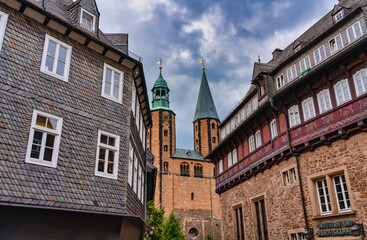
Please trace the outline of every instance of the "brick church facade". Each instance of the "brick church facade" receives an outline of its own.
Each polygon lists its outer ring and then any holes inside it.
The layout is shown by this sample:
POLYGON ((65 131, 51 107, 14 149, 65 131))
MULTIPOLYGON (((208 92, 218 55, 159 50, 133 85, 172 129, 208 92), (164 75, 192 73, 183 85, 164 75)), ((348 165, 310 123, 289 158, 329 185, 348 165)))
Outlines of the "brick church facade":
POLYGON ((300 240, 305 239, 364 239, 367 220, 367 75, 367 1, 346 0, 340 2, 328 13, 291 44, 283 50, 277 49, 273 52, 273 59, 266 63, 255 63, 251 81, 252 85, 240 103, 219 126, 221 138, 219 143, 206 157, 216 164, 216 191, 220 196, 220 205, 222 221, 222 239, 231 240, 257 239, 255 240, 282 239, 300 240))
POLYGON ((219 133, 218 129, 219 121, 204 69, 193 124, 195 150, 176 148, 176 135, 175 114, 170 108, 169 96, 170 90, 166 81, 162 76, 162 68, 160 65, 160 74, 153 87, 152 116, 152 127, 148 129, 147 138, 147 148, 155 157, 154 165, 157 167, 158 171, 155 194, 155 205, 160 208, 164 206, 166 218, 173 209, 175 214, 179 219, 187 239, 193 239, 204 240, 208 234, 214 235, 215 239, 221 239, 220 224, 219 195, 215 194, 214 165, 204 158, 218 143, 219 133))

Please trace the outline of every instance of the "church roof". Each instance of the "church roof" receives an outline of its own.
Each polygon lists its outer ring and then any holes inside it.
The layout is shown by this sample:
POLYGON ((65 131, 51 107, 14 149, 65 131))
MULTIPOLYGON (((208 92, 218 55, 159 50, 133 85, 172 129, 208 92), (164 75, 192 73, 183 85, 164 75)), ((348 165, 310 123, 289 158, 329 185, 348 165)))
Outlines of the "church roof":
POLYGON ((164 87, 168 89, 169 90, 167 83, 164 78, 163 78, 161 69, 160 68, 160 72, 159 76, 154 83, 153 89, 157 87, 164 87))
POLYGON ((202 77, 198 98, 195 112, 194 121, 201 119, 209 118, 216 119, 220 120, 219 119, 214 102, 212 96, 206 76, 205 71, 204 69, 203 72, 202 77))
POLYGON ((188 149, 184 149, 176 148, 176 152, 170 157, 175 158, 185 159, 194 160, 199 160, 204 161, 204 157, 198 152, 193 150, 188 149))

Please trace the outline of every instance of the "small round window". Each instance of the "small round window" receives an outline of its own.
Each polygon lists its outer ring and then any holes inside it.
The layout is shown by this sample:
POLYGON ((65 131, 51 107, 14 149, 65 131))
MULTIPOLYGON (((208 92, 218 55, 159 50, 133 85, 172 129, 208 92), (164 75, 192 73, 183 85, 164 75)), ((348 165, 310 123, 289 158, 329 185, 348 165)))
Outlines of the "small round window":
POLYGON ((189 235, 190 239, 196 239, 199 235, 199 231, 195 228, 191 228, 189 231, 189 235))

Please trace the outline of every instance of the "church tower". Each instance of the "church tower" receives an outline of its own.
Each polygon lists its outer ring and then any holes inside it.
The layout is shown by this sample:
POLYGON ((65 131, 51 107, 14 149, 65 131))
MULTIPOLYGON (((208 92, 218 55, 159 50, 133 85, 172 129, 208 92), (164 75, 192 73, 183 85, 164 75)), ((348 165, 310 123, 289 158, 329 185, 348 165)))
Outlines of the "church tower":
POLYGON ((218 127, 219 123, 219 119, 212 96, 207 79, 205 72, 205 68, 203 65, 202 70, 203 70, 201 83, 193 122, 194 132, 194 149, 198 152, 205 157, 210 152, 218 145, 219 135, 219 131, 218 127))
POLYGON ((154 165, 158 168, 158 176, 155 194, 155 203, 157 207, 165 206, 164 192, 164 182, 162 174, 166 172, 164 168, 166 162, 175 151, 176 147, 175 124, 175 113, 170 108, 169 94, 170 90, 165 80, 162 76, 162 67, 160 64, 159 69, 160 73, 152 89, 152 106, 151 110, 152 114, 152 127, 148 130, 147 139, 147 148, 155 157, 154 165))

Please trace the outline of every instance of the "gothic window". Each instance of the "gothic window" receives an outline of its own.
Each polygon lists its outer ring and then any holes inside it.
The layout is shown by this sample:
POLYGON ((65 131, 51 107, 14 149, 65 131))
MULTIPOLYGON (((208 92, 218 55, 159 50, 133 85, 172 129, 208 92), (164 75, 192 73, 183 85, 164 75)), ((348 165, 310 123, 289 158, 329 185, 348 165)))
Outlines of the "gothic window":
POLYGON ((195 164, 194 169, 194 176, 197 177, 202 177, 203 175, 203 168, 201 164, 195 164))
POLYGON ((168 131, 166 130, 164 130, 164 136, 168 136, 168 131))
POLYGON ((181 162, 180 168, 180 172, 181 176, 190 176, 189 164, 185 162, 183 162, 182 164, 181 162))
POLYGON ((164 173, 168 173, 168 162, 164 162, 163 167, 163 171, 164 173))
POLYGON ((212 140, 213 143, 216 143, 216 137, 213 137, 212 140))
POLYGON ((164 152, 168 152, 168 146, 166 145, 164 145, 164 152))

